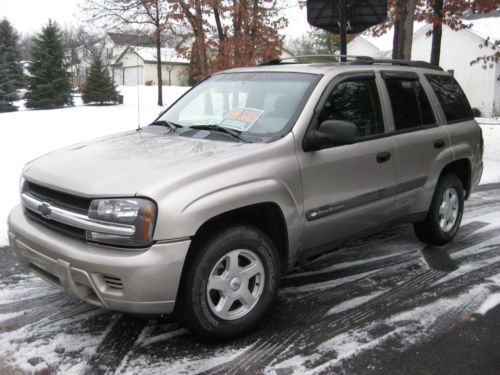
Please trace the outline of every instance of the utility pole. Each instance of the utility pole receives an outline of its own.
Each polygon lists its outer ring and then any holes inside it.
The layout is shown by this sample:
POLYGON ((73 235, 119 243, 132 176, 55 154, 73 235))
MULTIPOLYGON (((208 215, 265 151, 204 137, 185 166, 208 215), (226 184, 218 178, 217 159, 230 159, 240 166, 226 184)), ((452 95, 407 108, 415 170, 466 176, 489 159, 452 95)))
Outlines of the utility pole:
MULTIPOLYGON (((343 56, 347 55, 347 3, 346 5, 347 0, 339 0, 339 18, 340 40, 340 55, 343 56)), ((346 57, 341 57, 341 61, 343 62, 347 61, 346 57)))

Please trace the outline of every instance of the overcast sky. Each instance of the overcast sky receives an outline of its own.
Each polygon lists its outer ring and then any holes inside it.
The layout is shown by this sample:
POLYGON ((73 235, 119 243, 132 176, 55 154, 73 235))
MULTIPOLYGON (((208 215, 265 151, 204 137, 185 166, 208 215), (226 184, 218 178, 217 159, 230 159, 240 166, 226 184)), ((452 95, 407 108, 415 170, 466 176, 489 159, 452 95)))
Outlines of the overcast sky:
MULTIPOLYGON (((62 26, 71 25, 80 22, 81 17, 78 5, 82 3, 82 0, 0 0, 0 18, 7 18, 21 34, 38 32, 42 25, 46 24, 49 18, 53 19, 62 26)), ((308 28, 305 9, 301 11, 298 7, 287 10, 287 17, 289 21, 289 25, 285 35, 294 37, 300 35, 308 28)))

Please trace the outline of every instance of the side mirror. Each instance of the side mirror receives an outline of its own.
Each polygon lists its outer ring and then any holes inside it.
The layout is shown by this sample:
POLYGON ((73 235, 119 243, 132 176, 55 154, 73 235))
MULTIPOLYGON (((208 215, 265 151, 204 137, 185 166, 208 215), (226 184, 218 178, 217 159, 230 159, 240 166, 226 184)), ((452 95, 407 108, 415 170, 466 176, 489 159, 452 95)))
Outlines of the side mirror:
POLYGON ((304 145, 307 151, 319 149, 326 146, 336 146, 352 144, 358 140, 356 135, 357 129, 356 125, 348 121, 336 120, 327 120, 320 124, 318 129, 311 131, 308 135, 304 145))

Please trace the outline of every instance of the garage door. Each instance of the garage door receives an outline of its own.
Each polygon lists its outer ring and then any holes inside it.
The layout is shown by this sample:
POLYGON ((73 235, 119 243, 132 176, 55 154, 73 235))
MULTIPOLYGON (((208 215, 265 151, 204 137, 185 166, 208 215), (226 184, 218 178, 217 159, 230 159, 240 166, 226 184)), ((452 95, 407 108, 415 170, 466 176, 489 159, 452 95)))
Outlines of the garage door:
POLYGON ((126 67, 128 68, 124 68, 124 85, 127 86, 131 86, 142 85, 143 83, 143 67, 126 67))
POLYGON ((123 84, 122 80, 123 76, 123 73, 122 68, 113 68, 113 76, 115 85, 121 86, 123 84))

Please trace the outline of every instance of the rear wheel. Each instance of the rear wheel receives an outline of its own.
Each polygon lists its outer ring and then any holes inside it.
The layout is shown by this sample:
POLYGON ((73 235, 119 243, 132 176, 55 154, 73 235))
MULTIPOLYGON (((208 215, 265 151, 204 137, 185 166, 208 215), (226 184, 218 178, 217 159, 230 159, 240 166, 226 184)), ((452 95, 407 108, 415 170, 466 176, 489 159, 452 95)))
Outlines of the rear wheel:
POLYGON ((464 204, 464 195, 462 183, 456 175, 452 174, 445 174, 439 180, 425 221, 418 223, 414 223, 414 229, 417 236, 421 241, 434 245, 443 245, 451 241, 455 236, 459 228, 463 214, 464 204))
POLYGON ((242 225, 225 229, 214 235, 199 241, 192 250, 194 254, 189 260, 181 290, 181 302, 182 317, 187 325, 197 334, 210 340, 227 339, 241 335, 253 329, 260 321, 277 293, 280 276, 280 270, 277 252, 273 243, 265 233, 251 226, 242 225))

